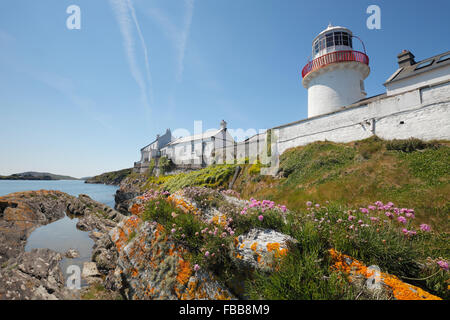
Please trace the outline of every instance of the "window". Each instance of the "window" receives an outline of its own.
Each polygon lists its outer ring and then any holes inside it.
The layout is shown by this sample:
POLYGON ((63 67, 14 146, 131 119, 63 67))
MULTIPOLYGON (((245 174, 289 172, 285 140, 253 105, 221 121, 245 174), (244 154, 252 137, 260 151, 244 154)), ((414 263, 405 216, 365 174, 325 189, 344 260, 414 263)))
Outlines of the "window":
POLYGON ((320 45, 319 40, 316 40, 314 44, 314 54, 317 54, 319 51, 320 45))
POLYGON ((430 66, 434 61, 434 59, 431 60, 427 61, 426 61, 419 64, 417 66, 415 69, 416 70, 430 66))
POLYGON ((194 141, 191 141, 191 152, 194 153, 195 152, 195 148, 194 141))
POLYGON ((442 56, 441 56, 437 62, 437 63, 445 61, 449 59, 450 59, 450 54, 446 54, 442 56))
POLYGON ((344 46, 350 46, 349 37, 350 36, 346 33, 343 33, 342 36, 342 42, 344 46))
POLYGON ((335 32, 334 35, 334 42, 336 46, 341 45, 342 45, 342 32, 335 32))
POLYGON ((327 49, 328 47, 332 47, 334 44, 333 37, 333 33, 328 33, 330 34, 326 34, 326 45, 327 49))

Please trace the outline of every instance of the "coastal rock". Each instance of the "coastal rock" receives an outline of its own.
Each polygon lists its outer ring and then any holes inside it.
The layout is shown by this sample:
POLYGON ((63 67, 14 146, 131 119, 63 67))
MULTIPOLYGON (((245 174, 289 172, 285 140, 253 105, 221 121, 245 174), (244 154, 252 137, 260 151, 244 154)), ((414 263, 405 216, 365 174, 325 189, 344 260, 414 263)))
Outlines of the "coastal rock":
POLYGON ((78 258, 79 256, 79 252, 77 250, 73 249, 69 249, 65 254, 65 257, 72 259, 74 258, 78 258))
POLYGON ((242 262, 242 264, 255 269, 259 269, 268 270, 272 269, 276 258, 278 258, 286 254, 288 249, 288 242, 295 243, 297 241, 291 237, 282 233, 273 230, 256 228, 236 238, 235 245, 236 252, 235 257, 242 262))
POLYGON ((0 300, 42 300, 75 299, 78 293, 65 288, 64 278, 59 266, 62 255, 51 250, 47 249, 35 249, 30 252, 23 253, 16 259, 0 270, 0 300))
POLYGON ((146 178, 143 174, 138 176, 130 176, 124 179, 120 184, 119 188, 116 192, 115 197, 115 204, 116 202, 115 209, 118 210, 121 214, 129 215, 129 208, 134 198, 139 196, 143 194, 140 187, 145 183, 146 178))
MULTIPOLYGON (((79 220, 79 227, 84 230, 92 230, 91 234, 96 244, 95 248, 99 253, 95 258, 99 265, 100 270, 106 274, 116 267, 117 254, 108 234, 125 216, 107 206, 97 202, 85 195, 81 195, 77 198, 58 191, 41 191, 18 192, 0 198, 0 299, 79 299, 79 292, 65 288, 64 278, 59 267, 59 261, 63 258, 62 254, 54 252, 48 249, 36 249, 30 252, 24 252, 25 245, 28 237, 35 228, 55 221, 62 218, 67 214, 76 216, 79 220)), ((103 281, 97 268, 96 262, 91 262, 89 269, 88 282, 96 281, 103 281)), ((67 257, 74 258, 77 254, 73 251, 69 250, 67 257)))
POLYGON ((176 244, 164 233, 161 225, 144 222, 136 216, 131 216, 111 231, 110 235, 119 253, 117 268, 108 278, 110 285, 121 289, 128 299, 214 299, 234 299, 233 294, 225 287, 220 284, 211 273, 202 270, 195 272, 189 262, 183 258, 186 249, 176 244))

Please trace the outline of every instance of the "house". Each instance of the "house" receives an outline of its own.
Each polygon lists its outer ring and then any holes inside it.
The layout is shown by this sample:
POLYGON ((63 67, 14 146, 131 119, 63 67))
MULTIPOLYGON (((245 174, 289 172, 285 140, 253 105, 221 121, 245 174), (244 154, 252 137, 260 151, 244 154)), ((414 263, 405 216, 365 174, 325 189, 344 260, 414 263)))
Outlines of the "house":
POLYGON ((160 156, 161 154, 161 149, 171 142, 172 138, 171 130, 167 129, 164 135, 157 135, 155 140, 146 146, 141 149, 141 158, 139 162, 134 162, 134 171, 137 172, 142 173, 148 170, 151 160, 160 156))
POLYGON ((415 56, 410 51, 404 50, 398 55, 398 63, 399 67, 384 84, 388 96, 390 96, 409 91, 426 86, 433 86, 446 83, 450 80, 450 51, 428 58, 418 62, 414 60, 415 56))
POLYGON ((227 130, 227 124, 223 119, 218 130, 213 130, 198 134, 179 138, 172 141, 161 149, 161 156, 165 156, 169 159, 178 167, 200 168, 214 163, 215 150, 221 148, 226 149, 226 148, 234 145, 234 139, 227 130))

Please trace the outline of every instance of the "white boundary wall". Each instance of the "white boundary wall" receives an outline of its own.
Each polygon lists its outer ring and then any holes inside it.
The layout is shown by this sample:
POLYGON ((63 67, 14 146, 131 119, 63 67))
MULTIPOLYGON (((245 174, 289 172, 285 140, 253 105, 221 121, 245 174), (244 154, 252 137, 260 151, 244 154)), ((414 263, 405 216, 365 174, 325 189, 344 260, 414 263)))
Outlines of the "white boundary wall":
POLYGON ((279 154, 290 148, 304 145, 317 141, 330 141, 344 143, 364 139, 374 135, 387 140, 396 139, 406 139, 412 137, 424 140, 443 139, 450 139, 450 81, 433 87, 421 88, 393 96, 382 96, 365 104, 352 106, 343 110, 290 124, 277 127, 273 129, 277 141, 279 154))
MULTIPOLYGON (((437 85, 424 87, 392 96, 383 95, 369 99, 365 102, 358 103, 339 111, 295 122, 270 129, 272 133, 272 155, 279 155, 290 148, 301 146, 317 141, 330 141, 344 143, 365 139, 375 135, 386 140, 416 138, 423 140, 450 140, 450 82, 448 81, 437 85)), ((251 163, 255 161, 257 154, 261 160, 267 153, 266 145, 267 133, 262 133, 254 136, 246 141, 224 149, 217 149, 215 156, 216 163, 223 163, 223 156, 225 150, 227 164, 249 157, 251 163)))

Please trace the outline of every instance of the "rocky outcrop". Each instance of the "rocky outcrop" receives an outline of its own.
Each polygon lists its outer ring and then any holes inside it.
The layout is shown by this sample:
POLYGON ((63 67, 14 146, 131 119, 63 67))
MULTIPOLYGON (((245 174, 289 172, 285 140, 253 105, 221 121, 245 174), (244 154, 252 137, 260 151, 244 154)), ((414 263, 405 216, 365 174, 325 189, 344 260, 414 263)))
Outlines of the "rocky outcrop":
POLYGON ((128 215, 130 207, 133 203, 133 199, 143 194, 143 191, 140 189, 145 182, 147 178, 145 175, 139 175, 137 176, 130 176, 124 179, 120 184, 119 188, 116 192, 115 197, 115 209, 123 214, 128 215))
POLYGON ((117 267, 108 280, 110 288, 122 291, 127 298, 140 300, 151 299, 211 299, 215 300, 222 299, 234 299, 233 294, 218 282, 212 274, 206 271, 194 271, 189 262, 183 258, 187 250, 171 240, 168 235, 164 233, 162 226, 156 223, 143 222, 138 216, 131 216, 111 231, 110 235, 119 253, 117 267))
POLYGON ((46 300, 69 299, 74 299, 78 298, 77 292, 65 288, 64 278, 59 266, 59 262, 62 258, 62 255, 51 250, 47 249, 34 249, 30 252, 23 252, 13 261, 0 269, 0 300, 46 300))
POLYGON ((276 259, 286 254, 288 250, 288 243, 296 243, 297 241, 291 237, 276 231, 267 229, 251 229, 250 231, 237 237, 235 241, 236 257, 247 267, 255 269, 268 270, 272 269, 276 259))
POLYGON ((130 167, 129 169, 125 169, 117 171, 104 173, 100 175, 88 178, 85 181, 85 183, 96 184, 119 185, 122 181, 124 179, 133 171, 130 167))
MULTIPOLYGON (((92 280, 94 276, 102 281, 111 269, 114 269, 117 258, 117 252, 109 237, 109 232, 126 217, 105 205, 99 203, 85 195, 81 195, 77 198, 58 191, 51 191, 41 190, 35 191, 14 193, 0 198, 0 299, 74 299, 79 297, 79 292, 68 290, 65 286, 64 279, 59 266, 59 261, 63 258, 63 254, 47 249, 35 249, 30 252, 24 252, 25 245, 28 237, 35 228, 55 221, 62 218, 67 214, 76 216, 79 220, 77 226, 86 231, 91 231, 90 236, 95 242, 93 259, 96 271, 98 266, 98 274, 89 276, 92 280)), ((91 264, 89 270, 95 270, 91 264)), ((67 254, 73 255, 74 251, 67 254)))

